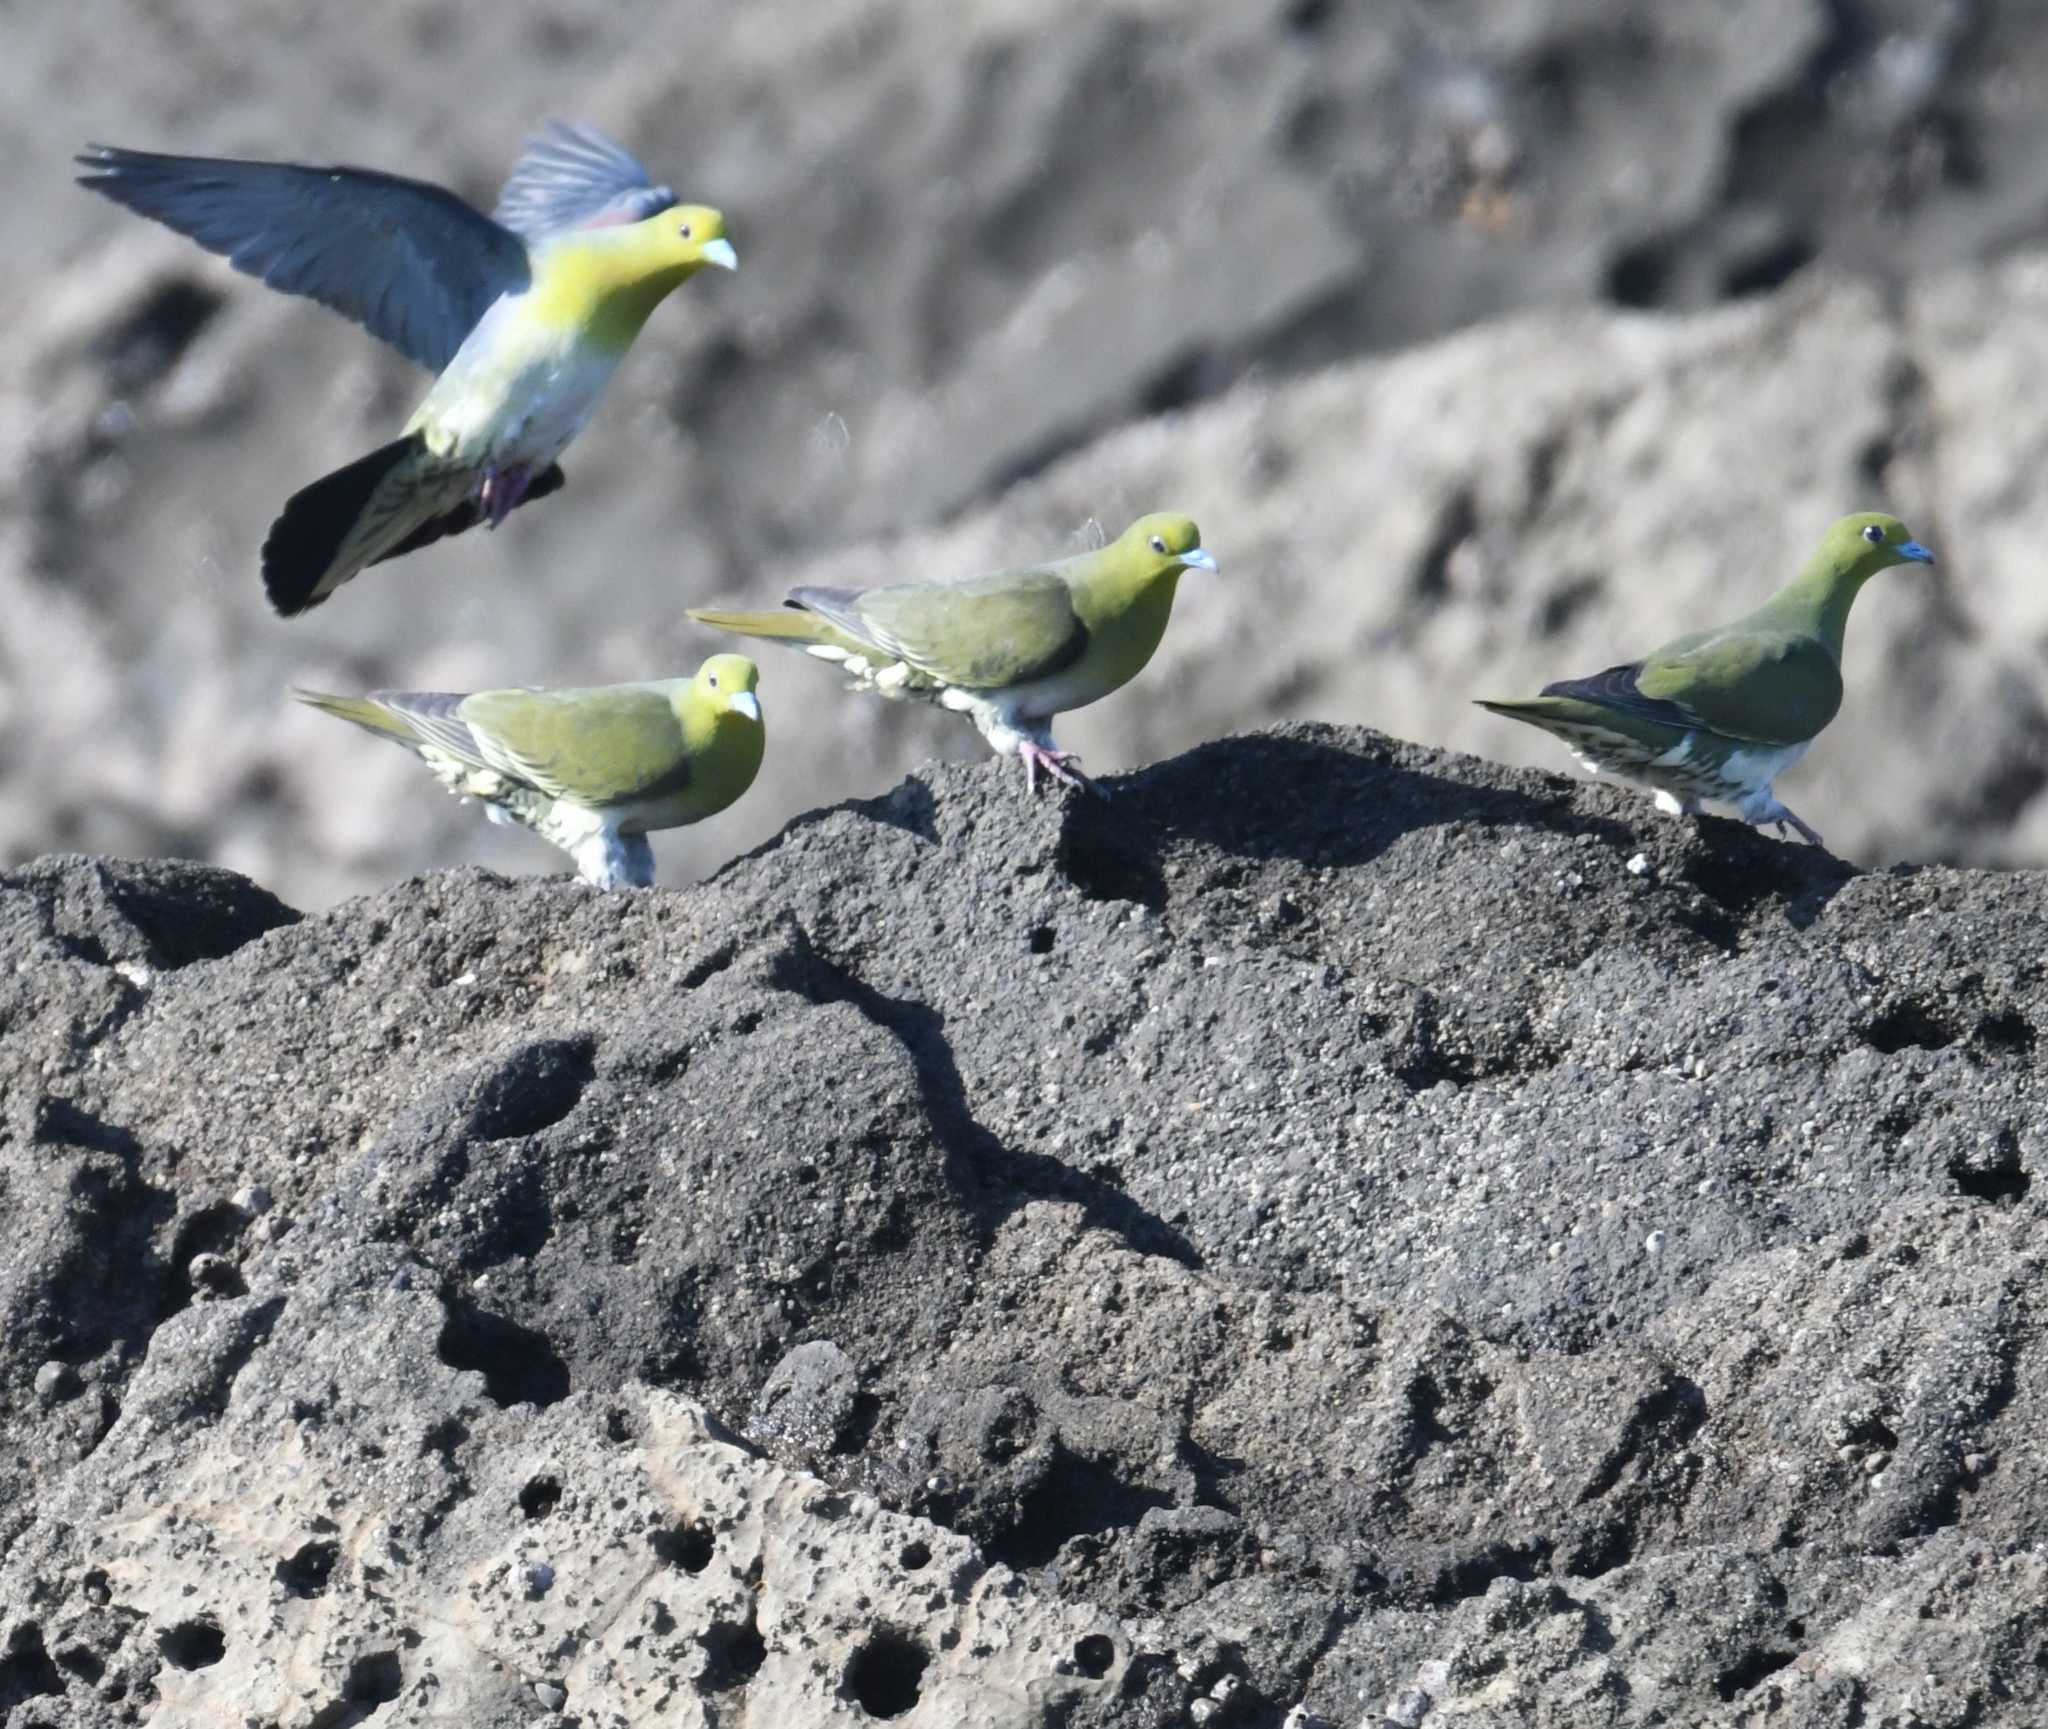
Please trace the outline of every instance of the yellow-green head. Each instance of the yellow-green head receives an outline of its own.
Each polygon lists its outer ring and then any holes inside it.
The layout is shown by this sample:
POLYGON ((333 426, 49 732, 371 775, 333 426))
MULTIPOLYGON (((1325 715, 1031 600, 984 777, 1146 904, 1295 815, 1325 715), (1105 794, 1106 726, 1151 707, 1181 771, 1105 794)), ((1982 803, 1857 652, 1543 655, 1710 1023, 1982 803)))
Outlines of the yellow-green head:
POLYGON ((1883 570, 1908 562, 1933 565, 1934 555, 1912 537, 1902 520, 1881 512, 1861 512, 1841 518, 1829 529, 1808 569, 1808 575, 1824 570, 1830 584, 1858 586, 1883 570))
POLYGON ((757 692, 759 673, 756 663, 746 656, 728 653, 712 656, 703 663, 691 683, 691 697, 722 723, 728 720, 758 728, 762 725, 762 714, 757 692))
POLYGON ((1839 660, 1848 613, 1863 585, 1879 572, 1903 563, 1933 564, 1933 553, 1914 539, 1899 518, 1880 512, 1862 512, 1840 518, 1829 530, 1799 576, 1766 603, 1759 615, 1783 626, 1815 634, 1828 642, 1839 660))
POLYGON ((1183 570, 1217 570, 1215 558, 1201 546, 1199 529, 1190 517, 1174 513, 1155 513, 1140 518, 1107 546, 1063 564, 1076 615, 1091 635, 1088 658, 1100 686, 1097 695, 1116 689, 1144 667, 1162 638, 1183 570))
POLYGON ((691 766, 689 799, 694 811, 686 820, 696 821, 728 806, 751 786, 765 754, 765 729, 757 693, 758 669, 751 659, 733 653, 710 657, 672 699, 691 766))
POLYGON ((1148 581, 1192 567, 1214 572, 1217 567, 1214 557, 1201 547, 1199 528, 1190 517, 1172 513, 1152 513, 1133 522, 1108 549, 1127 573, 1148 581))
POLYGON ((622 232, 638 234, 634 244, 642 248, 651 268, 690 274, 705 266, 737 270, 738 256, 728 236, 725 216, 720 210, 704 205, 678 205, 636 224, 622 225, 622 232))
POLYGON ((660 301, 704 266, 737 270, 738 259, 720 210, 702 205, 677 205, 640 221, 572 229, 542 242, 533 255, 535 311, 546 323, 580 329, 602 344, 621 349, 630 344, 660 301))

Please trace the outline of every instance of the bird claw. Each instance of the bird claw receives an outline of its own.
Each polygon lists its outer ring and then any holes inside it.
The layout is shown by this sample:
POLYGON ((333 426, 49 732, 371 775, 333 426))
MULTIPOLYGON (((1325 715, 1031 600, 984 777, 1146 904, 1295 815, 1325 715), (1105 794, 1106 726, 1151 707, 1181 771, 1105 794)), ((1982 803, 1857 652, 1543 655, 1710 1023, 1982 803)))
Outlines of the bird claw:
POLYGON ((1813 847, 1825 847, 1820 834, 1787 808, 1781 805, 1758 821, 1758 827, 1770 829, 1780 840, 1789 839, 1793 833, 1813 847))
POLYGON ((1095 793, 1105 799, 1109 796, 1097 783, 1079 771, 1077 765, 1081 759, 1075 753, 1051 749, 1026 740, 1019 743, 1018 753, 1024 762, 1028 794, 1036 795, 1038 770, 1042 766, 1050 777, 1064 784, 1095 793))

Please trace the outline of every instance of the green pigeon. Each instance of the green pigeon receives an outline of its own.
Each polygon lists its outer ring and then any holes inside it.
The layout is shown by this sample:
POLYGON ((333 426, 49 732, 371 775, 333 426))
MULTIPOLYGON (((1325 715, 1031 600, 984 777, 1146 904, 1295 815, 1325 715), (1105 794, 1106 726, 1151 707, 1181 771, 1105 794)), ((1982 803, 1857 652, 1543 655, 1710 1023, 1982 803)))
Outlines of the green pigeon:
POLYGON ((966 714, 996 752, 1020 756, 1029 792, 1040 768, 1069 785, 1094 786, 1074 767, 1079 758, 1054 746, 1050 731, 1055 716, 1105 698, 1141 672, 1161 642, 1183 570, 1217 571, 1193 521, 1179 514, 1145 515, 1100 549, 1053 562, 954 580, 904 583, 859 591, 818 587, 795 588, 778 612, 690 609, 689 617, 718 628, 789 643, 846 669, 852 686, 894 700, 922 702, 966 714))
POLYGON ((762 761, 765 739, 754 661, 724 653, 707 659, 694 677, 584 688, 491 690, 471 694, 380 691, 360 699, 299 690, 298 699, 414 751, 452 794, 484 803, 490 820, 526 827, 574 857, 582 878, 602 888, 651 886, 655 869, 647 833, 696 823, 727 808, 750 787, 762 761))
POLYGON ((291 617, 319 604, 362 569, 477 525, 499 526, 513 509, 564 484, 557 457, 579 431, 654 307, 703 266, 738 268, 720 211, 682 203, 627 152, 593 128, 554 121, 528 142, 489 217, 443 187, 374 170, 168 155, 93 145, 78 157, 81 184, 196 241, 278 290, 315 299, 359 323, 438 376, 398 439, 299 491, 272 525, 261 555, 265 591, 277 612, 291 617))
POLYGON ((1479 706, 1548 731, 1562 739, 1589 773, 1609 773, 1652 789, 1658 807, 1673 814, 1694 814, 1705 798, 1729 803, 1751 825, 1788 825, 1812 845, 1822 837, 1775 797, 1774 780, 1797 762, 1839 709, 1843 688, 1840 668, 1847 614, 1865 582, 1880 571, 1904 563, 1933 564, 1933 555, 1892 515, 1861 512, 1835 522, 1802 572, 1761 607, 1731 624, 1678 638, 1646 657, 1584 678, 1551 683, 1532 701, 1480 701, 1479 706))

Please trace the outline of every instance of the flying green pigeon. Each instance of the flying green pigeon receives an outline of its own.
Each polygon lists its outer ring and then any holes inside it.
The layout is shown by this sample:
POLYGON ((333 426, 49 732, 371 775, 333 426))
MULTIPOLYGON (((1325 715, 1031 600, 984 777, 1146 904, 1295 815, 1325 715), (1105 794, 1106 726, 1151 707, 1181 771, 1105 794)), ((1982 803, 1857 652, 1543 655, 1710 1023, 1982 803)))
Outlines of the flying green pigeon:
POLYGON ((1843 689, 1840 666, 1847 616, 1865 581, 1880 571, 1906 562, 1935 562, 1895 516, 1862 512, 1836 522, 1802 572, 1761 607, 1730 625, 1678 638, 1643 659, 1583 678, 1552 683, 1533 701, 1481 701, 1479 706, 1556 734, 1591 774, 1606 772, 1651 788, 1660 810, 1691 815, 1705 798, 1731 803, 1748 824, 1790 827, 1816 846, 1822 837, 1776 798, 1773 781, 1799 760, 1838 711, 1843 689))
POLYGON ((78 157, 82 184, 181 233, 277 289, 310 297, 358 322, 439 376, 398 439, 294 494, 269 532, 261 559, 266 592, 277 612, 290 617, 319 604, 363 568, 484 522, 495 528, 524 500, 546 496, 564 483, 556 458, 585 422, 619 362, 658 302, 703 266, 738 267, 720 211, 682 204, 630 155, 592 128, 551 121, 519 158, 490 218, 442 187, 368 169, 172 156, 93 145, 78 157))
POLYGON ((1050 728, 1055 715, 1095 702, 1124 685, 1146 665, 1162 639, 1180 576, 1186 568, 1217 570, 1193 520, 1160 513, 1142 518, 1105 547, 1053 563, 949 581, 907 583, 859 591, 813 587, 794 589, 779 612, 691 609, 689 617, 718 628, 785 641, 845 668, 852 684, 890 699, 928 703, 968 715, 993 749, 1024 760, 1027 790, 1035 790, 1038 768, 1071 785, 1092 786, 1073 766, 1078 758, 1053 746, 1050 728))
POLYGON ((707 659, 693 678, 554 690, 510 689, 468 693, 375 692, 362 700, 297 690, 298 699, 414 751, 452 794, 485 803, 490 820, 524 826, 573 856, 584 879, 600 887, 649 887, 655 870, 647 833, 696 823, 728 807, 750 787, 762 761, 765 737, 753 661, 724 653, 707 659))

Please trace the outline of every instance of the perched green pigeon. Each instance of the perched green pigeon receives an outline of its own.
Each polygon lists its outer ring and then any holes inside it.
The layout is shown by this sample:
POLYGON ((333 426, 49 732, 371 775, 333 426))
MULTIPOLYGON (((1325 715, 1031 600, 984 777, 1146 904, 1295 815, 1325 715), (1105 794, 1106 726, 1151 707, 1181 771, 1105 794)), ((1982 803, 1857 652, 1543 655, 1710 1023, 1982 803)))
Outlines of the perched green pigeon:
POLYGON ((1843 689, 1840 666, 1847 616, 1865 581, 1880 571, 1906 562, 1935 562, 1895 516, 1862 512, 1836 522, 1802 572, 1761 607, 1730 625, 1678 638, 1641 660, 1607 669, 1588 678, 1554 682, 1532 701, 1480 701, 1485 709, 1541 728, 1561 738, 1590 773, 1606 772, 1651 788, 1659 808, 1675 814, 1693 814, 1703 798, 1727 802, 1750 824, 1789 826, 1816 846, 1822 837, 1776 798, 1773 781, 1799 760, 1838 711, 1843 689))
POLYGON ((1192 519, 1159 513, 1141 518, 1105 547, 1056 562, 950 581, 905 583, 860 591, 805 586, 792 591, 781 611, 690 610, 690 617, 718 628, 785 641, 847 669, 853 685, 891 699, 928 703, 966 714, 996 752, 1017 754, 1025 764, 1027 790, 1035 790, 1038 768, 1071 785, 1092 786, 1073 766, 1078 758, 1053 746, 1050 728, 1055 715, 1093 703, 1124 685, 1146 665, 1161 641, 1182 571, 1217 568, 1192 519))
POLYGON ((561 487, 557 457, 584 424, 624 354, 659 301, 703 266, 738 267, 720 211, 682 204, 631 156, 594 129, 555 121, 526 145, 489 218, 445 188, 368 169, 164 155, 94 145, 79 156, 82 184, 193 239, 276 289, 313 298, 358 322, 439 376, 398 439, 294 494, 266 537, 261 564, 268 597, 285 617, 318 605, 361 569, 485 522, 495 529, 518 504, 561 487))
POLYGON ((602 888, 650 886, 654 868, 647 833, 696 823, 732 805, 752 784, 762 760, 765 736, 753 661, 724 653, 707 659, 693 678, 554 690, 510 689, 471 693, 375 692, 362 700, 297 690, 299 699, 412 750, 458 798, 482 800, 492 821, 522 825, 573 856, 584 879, 602 888))

